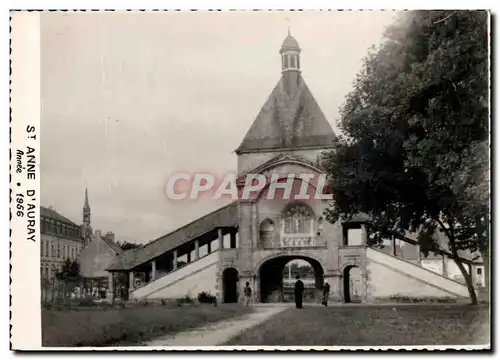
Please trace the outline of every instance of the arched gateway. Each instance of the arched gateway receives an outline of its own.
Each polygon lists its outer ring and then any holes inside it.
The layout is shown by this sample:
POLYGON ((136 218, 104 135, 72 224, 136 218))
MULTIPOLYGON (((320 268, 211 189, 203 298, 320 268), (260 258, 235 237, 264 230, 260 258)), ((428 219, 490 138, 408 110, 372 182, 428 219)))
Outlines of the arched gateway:
POLYGON ((309 257, 301 256, 286 255, 274 257, 263 262, 258 271, 258 276, 260 287, 259 292, 260 296, 258 300, 263 303, 272 302, 280 302, 289 301, 293 291, 293 285, 295 281, 296 271, 293 276, 288 277, 284 270, 286 265, 292 266, 296 260, 301 260, 309 264, 312 268, 314 276, 313 278, 302 275, 302 280, 306 282, 306 300, 316 300, 318 292, 322 289, 324 281, 324 270, 320 263, 316 260, 309 257))

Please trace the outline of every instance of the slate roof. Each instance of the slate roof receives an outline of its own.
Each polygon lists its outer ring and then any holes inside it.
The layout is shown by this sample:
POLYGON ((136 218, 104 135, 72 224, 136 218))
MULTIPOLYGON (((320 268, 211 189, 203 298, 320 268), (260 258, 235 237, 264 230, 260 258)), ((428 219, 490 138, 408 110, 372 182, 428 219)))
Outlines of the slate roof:
POLYGON ((120 254, 124 252, 124 250, 115 242, 112 239, 105 235, 102 235, 101 238, 115 253, 120 254))
POLYGON ((285 78, 286 74, 283 75, 260 111, 236 152, 237 154, 265 150, 278 150, 316 147, 317 148, 330 148, 336 140, 336 136, 306 84, 301 75, 297 75, 297 83, 294 87, 294 92, 288 94, 286 90, 285 78))
POLYGON ((238 213, 237 202, 233 202, 190 223, 181 227, 176 230, 157 239, 138 248, 125 251, 118 257, 108 269, 112 271, 123 270, 128 270, 145 263, 165 253, 193 240, 198 237, 218 227, 234 227, 238 226, 238 213))
POLYGON ((293 50, 300 51, 300 49, 299 45, 297 41, 294 37, 289 34, 288 35, 285 39, 280 50, 280 53, 284 52, 288 50, 293 50))
POLYGON ((42 217, 49 218, 53 220, 61 222, 75 226, 80 226, 75 223, 69 219, 65 217, 56 211, 52 209, 41 206, 40 207, 40 216, 42 217))

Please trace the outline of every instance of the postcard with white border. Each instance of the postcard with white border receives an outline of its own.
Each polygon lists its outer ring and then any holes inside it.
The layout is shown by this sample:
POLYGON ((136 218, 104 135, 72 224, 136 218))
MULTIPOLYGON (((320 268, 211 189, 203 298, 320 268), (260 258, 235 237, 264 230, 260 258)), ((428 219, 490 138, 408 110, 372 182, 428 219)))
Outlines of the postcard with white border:
POLYGON ((490 14, 489 10, 355 11, 186 11, 162 10, 158 11, 10 11, 11 21, 11 203, 11 345, 14 350, 253 350, 453 349, 490 350, 490 14))

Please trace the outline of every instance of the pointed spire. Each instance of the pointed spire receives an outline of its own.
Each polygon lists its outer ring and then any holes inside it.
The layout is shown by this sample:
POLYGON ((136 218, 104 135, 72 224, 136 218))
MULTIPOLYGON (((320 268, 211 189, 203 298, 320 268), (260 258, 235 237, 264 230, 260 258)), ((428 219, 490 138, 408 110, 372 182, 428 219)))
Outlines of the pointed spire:
POLYGON ((291 36, 290 27, 290 25, 288 25, 288 36, 291 36))
POLYGON ((85 197, 84 204, 84 208, 90 208, 88 198, 88 191, 86 187, 85 192, 85 197))

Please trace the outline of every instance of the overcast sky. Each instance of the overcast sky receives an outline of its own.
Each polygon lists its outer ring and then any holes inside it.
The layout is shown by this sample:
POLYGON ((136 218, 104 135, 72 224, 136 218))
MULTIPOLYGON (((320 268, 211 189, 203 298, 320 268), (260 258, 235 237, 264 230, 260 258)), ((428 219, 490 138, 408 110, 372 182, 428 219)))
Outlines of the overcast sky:
POLYGON ((287 33, 287 24, 302 48, 301 61, 302 75, 333 128, 337 133, 338 110, 361 67, 361 61, 371 46, 379 43, 383 31, 395 15, 391 12, 305 12, 155 13, 43 13, 41 25, 42 72, 41 203, 50 206, 77 223, 81 223, 84 189, 88 187, 93 229, 114 231, 117 239, 143 243, 154 239, 224 204, 225 202, 208 200, 173 202, 166 199, 164 188, 170 173, 181 171, 209 171, 218 174, 236 171, 236 149, 280 77, 281 63, 278 51, 287 33))

